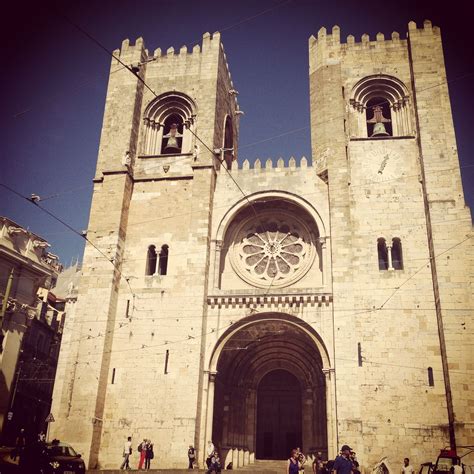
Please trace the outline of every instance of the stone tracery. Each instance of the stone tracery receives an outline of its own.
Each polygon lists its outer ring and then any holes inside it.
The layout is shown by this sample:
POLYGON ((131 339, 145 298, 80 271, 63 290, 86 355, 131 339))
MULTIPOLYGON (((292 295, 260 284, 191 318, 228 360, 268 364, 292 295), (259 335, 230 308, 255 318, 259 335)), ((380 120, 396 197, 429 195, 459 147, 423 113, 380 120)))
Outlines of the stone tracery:
POLYGON ((310 230, 305 223, 294 215, 281 211, 276 212, 264 211, 257 216, 250 216, 235 230, 232 246, 231 261, 234 268, 241 278, 256 286, 265 287, 270 285, 276 287, 286 286, 304 275, 314 260, 315 250, 313 239, 310 230))

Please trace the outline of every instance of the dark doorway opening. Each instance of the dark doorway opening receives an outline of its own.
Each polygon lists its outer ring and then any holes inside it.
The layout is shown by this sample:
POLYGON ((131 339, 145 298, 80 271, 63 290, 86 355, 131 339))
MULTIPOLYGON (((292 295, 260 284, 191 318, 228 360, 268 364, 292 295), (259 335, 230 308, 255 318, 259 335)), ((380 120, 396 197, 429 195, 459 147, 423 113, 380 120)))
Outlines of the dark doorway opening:
POLYGON ((288 459, 291 449, 302 445, 302 397, 300 384, 297 378, 288 371, 279 369, 266 374, 258 385, 257 398, 257 421, 256 454, 257 459, 288 459))

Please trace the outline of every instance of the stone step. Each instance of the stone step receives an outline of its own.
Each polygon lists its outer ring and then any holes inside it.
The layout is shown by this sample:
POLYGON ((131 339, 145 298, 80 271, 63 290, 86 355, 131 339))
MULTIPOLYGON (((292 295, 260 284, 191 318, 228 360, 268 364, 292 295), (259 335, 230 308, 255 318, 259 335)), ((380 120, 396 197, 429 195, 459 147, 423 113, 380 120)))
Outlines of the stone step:
MULTIPOLYGON (((236 471, 244 473, 247 472, 252 472, 252 474, 285 474, 287 467, 287 460, 258 460, 251 464, 234 469, 236 471)), ((153 469, 145 471, 149 474, 191 474, 205 474, 207 470, 197 469, 192 470, 184 469, 153 469)), ((120 474, 125 472, 136 473, 144 471, 145 470, 131 469, 126 471, 118 469, 106 470, 87 470, 87 474, 120 474)), ((230 474, 232 471, 226 471, 230 474)))
POLYGON ((273 473, 281 474, 285 474, 287 467, 287 460, 256 460, 255 463, 240 467, 235 470, 240 471, 238 472, 252 471, 252 473, 267 474, 275 474, 273 473))
POLYGON ((89 474, 112 474, 135 473, 142 473, 140 472, 151 474, 190 474, 191 472, 194 474, 205 474, 207 470, 196 469, 192 470, 184 469, 154 469, 152 468, 148 470, 142 469, 143 470, 133 469, 134 468, 127 470, 114 469, 96 470, 87 470, 86 473, 89 474))

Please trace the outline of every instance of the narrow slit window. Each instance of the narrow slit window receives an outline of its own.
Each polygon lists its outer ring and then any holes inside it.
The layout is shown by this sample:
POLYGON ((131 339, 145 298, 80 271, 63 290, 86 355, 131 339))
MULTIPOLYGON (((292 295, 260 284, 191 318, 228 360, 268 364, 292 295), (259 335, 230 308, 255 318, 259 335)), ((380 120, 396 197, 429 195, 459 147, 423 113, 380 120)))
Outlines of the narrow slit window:
POLYGON ((163 245, 159 254, 159 258, 158 273, 160 275, 167 275, 168 261, 169 253, 169 249, 168 245, 163 245))
POLYGON ((128 300, 127 298, 126 309, 126 318, 129 318, 130 302, 129 298, 128 300))
POLYGON ((433 371, 432 367, 428 367, 427 371, 428 375, 428 383, 430 387, 433 387, 434 385, 434 378, 433 371))
POLYGON ((380 237, 377 241, 378 262, 379 270, 388 270, 388 252, 385 239, 380 237))
POLYGON ((233 128, 231 119, 228 116, 226 119, 224 131, 224 153, 223 158, 227 168, 229 171, 232 167, 232 163, 234 159, 233 140, 233 128))
POLYGON ((153 275, 156 273, 157 257, 156 248, 153 244, 148 247, 147 256, 146 271, 146 275, 153 275))
POLYGON ((359 341, 357 346, 358 348, 358 366, 361 367, 362 367, 362 361, 363 363, 362 355, 361 344, 359 341))
POLYGON ((111 384, 114 384, 115 378, 116 369, 114 368, 113 367, 112 374, 111 384))
POLYGON ((169 354, 169 350, 166 350, 165 357, 165 363, 164 370, 164 374, 168 374, 168 370, 169 354))
POLYGON ((398 238, 393 238, 392 241, 392 250, 391 248, 392 256, 392 265, 395 270, 403 270, 403 262, 402 247, 401 240, 398 238))

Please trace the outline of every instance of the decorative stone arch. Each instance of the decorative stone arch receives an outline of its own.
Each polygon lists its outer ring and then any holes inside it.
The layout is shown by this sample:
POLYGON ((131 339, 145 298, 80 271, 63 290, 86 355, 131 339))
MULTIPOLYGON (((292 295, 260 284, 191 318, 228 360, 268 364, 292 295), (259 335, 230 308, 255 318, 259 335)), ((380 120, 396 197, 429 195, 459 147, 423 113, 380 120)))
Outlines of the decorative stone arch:
POLYGON ((287 191, 269 190, 267 191, 257 192, 239 200, 225 213, 218 226, 216 234, 216 240, 222 240, 230 224, 239 212, 246 207, 254 203, 264 199, 278 199, 290 201, 298 205, 312 216, 320 232, 320 236, 326 236, 326 227, 321 216, 310 202, 298 195, 287 191))
POLYGON ((389 120, 388 124, 391 130, 390 136, 405 136, 413 134, 413 129, 410 108, 410 98, 408 90, 404 83, 394 76, 379 74, 365 77, 356 83, 352 89, 350 101, 355 118, 352 122, 352 127, 351 135, 357 137, 366 137, 370 136, 367 120, 372 119, 374 114, 371 109, 376 105, 380 105, 384 110, 385 119, 389 120))
POLYGON ((175 136, 178 146, 176 153, 180 154, 185 153, 191 153, 193 145, 193 135, 189 130, 194 130, 197 111, 197 107, 194 101, 188 96, 179 92, 174 91, 162 94, 150 102, 144 111, 143 118, 144 123, 142 139, 142 155, 149 155, 172 154, 164 151, 171 135, 175 136), (175 133, 170 130, 174 122, 177 126, 175 133))
POLYGON ((218 340, 215 345, 206 364, 208 372, 216 372, 218 359, 225 345, 233 335, 243 328, 263 320, 272 320, 285 321, 299 328, 307 334, 313 341, 321 356, 323 364, 323 370, 329 370, 332 366, 329 353, 321 337, 309 324, 302 320, 286 313, 272 312, 260 313, 243 318, 234 324, 223 333, 218 340))
POLYGON ((265 312, 243 318, 225 331, 217 341, 207 357, 204 393, 205 432, 200 435, 202 445, 212 438, 221 451, 226 463, 232 461, 235 468, 255 460, 262 434, 257 429, 258 406, 257 395, 261 381, 268 375, 281 371, 295 375, 301 386, 301 440, 305 451, 322 450, 331 456, 335 454, 336 442, 335 392, 333 371, 328 350, 321 337, 312 326, 298 318, 285 313, 265 312), (238 350, 238 345, 250 334, 260 334, 249 349, 238 350), (287 334, 293 337, 299 334, 299 342, 296 347, 288 343, 287 334), (278 335, 270 332, 279 327, 278 335))
MULTIPOLYGON (((214 273, 214 289, 221 288, 221 277, 222 269, 228 248, 224 246, 225 239, 229 237, 229 229, 237 223, 245 224, 242 214, 258 207, 263 208, 267 205, 267 210, 262 209, 262 213, 270 216, 275 213, 275 219, 278 220, 278 211, 270 203, 280 203, 284 205, 291 206, 301 214, 310 224, 305 231, 307 239, 311 238, 319 259, 319 277, 321 288, 325 285, 324 274, 328 267, 328 253, 326 249, 327 238, 326 233, 326 227, 320 214, 310 202, 292 192, 272 190, 255 193, 236 202, 225 214, 219 223, 216 231, 215 244, 215 252, 212 252, 214 273)), ((292 280, 289 273, 288 281, 283 281, 280 286, 276 279, 272 281, 272 287, 277 288, 291 285, 299 277, 297 273, 292 280)), ((247 278, 240 273, 240 277, 252 286, 263 287, 252 278, 247 278)), ((300 273, 304 274, 311 268, 312 264, 309 260, 306 264, 306 270, 302 268, 300 273)), ((299 225, 305 227, 304 223, 299 220, 299 225)), ((239 271, 238 267, 234 268, 236 275, 239 271)), ((292 214, 297 222, 298 215, 292 214)), ((290 213, 286 212, 287 218, 290 213)))

